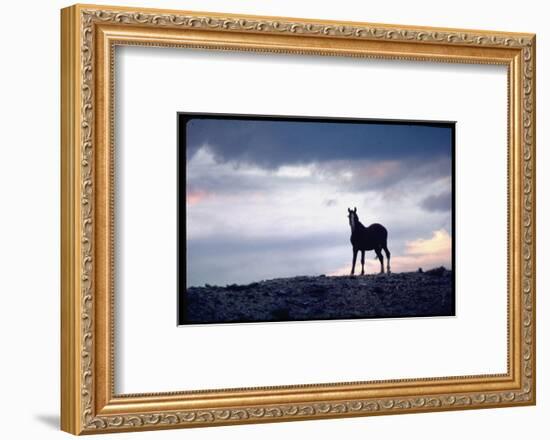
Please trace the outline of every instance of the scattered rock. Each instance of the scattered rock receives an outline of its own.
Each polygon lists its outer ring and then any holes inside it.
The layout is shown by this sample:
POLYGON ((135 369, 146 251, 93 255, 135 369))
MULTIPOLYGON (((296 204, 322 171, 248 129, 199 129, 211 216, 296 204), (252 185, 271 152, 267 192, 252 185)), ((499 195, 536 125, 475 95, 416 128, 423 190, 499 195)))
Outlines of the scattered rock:
POLYGON ((446 272, 449 272, 442 266, 440 267, 426 271, 426 274, 430 276, 434 276, 439 277, 443 276, 446 272))
POLYGON ((272 321, 288 321, 290 318, 290 316, 288 308, 278 308, 273 311, 272 316, 272 321))
POLYGON ((383 276, 373 275, 359 276, 301 276, 269 280, 242 285, 232 284, 222 287, 207 285, 203 287, 189 287, 185 294, 185 323, 216 323, 338 319, 427 316, 445 316, 454 315, 454 279, 452 272, 442 267, 422 272, 421 267, 418 272, 400 273, 383 276))

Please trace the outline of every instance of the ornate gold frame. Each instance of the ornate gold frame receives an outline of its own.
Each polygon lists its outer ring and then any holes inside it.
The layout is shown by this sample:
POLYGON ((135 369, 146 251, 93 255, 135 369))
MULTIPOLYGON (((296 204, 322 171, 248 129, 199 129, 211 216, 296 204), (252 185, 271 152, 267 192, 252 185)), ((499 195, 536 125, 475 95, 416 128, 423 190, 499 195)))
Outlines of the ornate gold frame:
POLYGON ((279 421, 528 405, 535 404, 535 35, 526 34, 282 18, 102 6, 77 5, 61 10, 62 87, 61 102, 62 193, 61 392, 61 426, 63 430, 76 434, 279 421), (113 47, 126 44, 199 48, 221 50, 262 51, 333 56, 391 58, 460 63, 504 64, 508 66, 509 102, 508 195, 508 370, 507 374, 406 380, 345 383, 138 395, 115 395, 113 381, 113 159, 113 47))

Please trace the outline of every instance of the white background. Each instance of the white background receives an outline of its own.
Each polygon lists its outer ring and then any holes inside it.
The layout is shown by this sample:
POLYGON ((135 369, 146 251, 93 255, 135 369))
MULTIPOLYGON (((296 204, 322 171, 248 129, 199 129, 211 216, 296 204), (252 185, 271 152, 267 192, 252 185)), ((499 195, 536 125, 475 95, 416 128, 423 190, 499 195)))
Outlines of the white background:
POLYGON ((506 373, 506 202, 507 78, 505 66, 474 65, 278 55, 130 47, 117 48, 116 117, 116 251, 115 387, 117 394, 213 388, 232 388, 257 386, 506 373), (456 151, 456 220, 457 316, 425 319, 397 319, 189 326, 175 327, 177 261, 176 256, 176 196, 176 111, 228 113, 357 117, 458 121, 456 151), (492 165, 492 179, 486 179, 488 163, 492 165), (229 93, 237 99, 218 99, 229 93), (488 206, 483 196, 491 194, 491 202, 488 206))
MULTIPOLYGON (((0 379, 1 407, 4 418, 2 438, 60 438, 67 435, 57 431, 59 399, 59 59, 59 8, 67 5, 60 1, 5 5, 3 9, 2 40, 3 44, 2 95, 2 135, 0 170, 0 204, 2 211, 0 234, 0 291, 3 299, 1 311, 2 358, 0 379)), ((548 278, 543 269, 546 264, 548 235, 542 227, 547 220, 548 205, 543 203, 548 185, 548 155, 544 152, 546 108, 548 97, 545 45, 550 36, 543 2, 491 2, 465 1, 458 3, 397 1, 360 3, 344 0, 333 2, 280 1, 276 2, 200 1, 157 1, 153 3, 136 0, 126 4, 183 9, 207 10, 378 22, 536 32, 538 41, 537 89, 538 137, 538 295, 537 299, 538 331, 538 403, 535 407, 307 422, 145 433, 117 434, 121 438, 243 438, 318 437, 335 438, 392 438, 405 435, 410 438, 477 438, 483 435, 505 439, 528 438, 546 438, 548 429, 547 415, 550 411, 549 384, 544 372, 547 356, 546 339, 550 330, 543 317, 550 312, 544 293, 548 288, 548 278)))

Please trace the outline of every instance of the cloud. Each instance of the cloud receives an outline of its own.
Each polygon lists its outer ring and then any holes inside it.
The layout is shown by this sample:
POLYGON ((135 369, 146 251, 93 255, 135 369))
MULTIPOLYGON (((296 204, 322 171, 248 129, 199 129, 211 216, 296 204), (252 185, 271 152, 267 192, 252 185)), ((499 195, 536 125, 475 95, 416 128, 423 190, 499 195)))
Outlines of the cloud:
MULTIPOLYGON (((206 193, 218 196, 223 193, 240 194, 245 196, 251 192, 271 192, 275 189, 284 187, 291 188, 300 185, 327 185, 342 193, 356 193, 377 192, 388 200, 401 201, 412 195, 415 198, 429 190, 440 191, 441 187, 448 187, 450 192, 451 166, 450 158, 443 156, 422 160, 416 158, 374 161, 365 159, 353 160, 333 160, 303 165, 285 165, 275 169, 266 169, 254 164, 223 162, 216 162, 213 147, 209 144, 204 144, 188 162, 186 169, 187 190, 192 193, 206 193)), ((356 197, 355 204, 359 204, 363 197, 356 197)), ((325 197, 337 200, 337 197, 325 197)))
POLYGON ((431 195, 423 199, 421 203, 422 208, 428 211, 444 211, 448 212, 451 208, 452 197, 450 189, 441 193, 435 195, 431 195))
MULTIPOLYGON (((415 271, 419 269, 428 270, 432 268, 443 266, 448 269, 452 269, 452 238, 446 230, 442 229, 433 232, 430 238, 421 238, 405 242, 405 250, 403 255, 393 251, 391 245, 388 246, 392 253, 391 260, 390 259, 392 272, 406 272, 415 271)), ((380 262, 376 259, 366 258, 365 265, 366 273, 378 273, 380 270, 380 262)), ((350 263, 328 272, 327 275, 334 276, 348 275, 351 270, 351 255, 350 257, 350 263)), ((386 267, 385 254, 384 256, 384 270, 386 267)), ((356 273, 358 268, 361 266, 356 266, 356 273)))
POLYGON ((436 267, 443 266, 450 269, 452 265, 452 238, 446 230, 442 229, 433 232, 431 237, 427 239, 422 238, 410 241, 406 243, 405 255, 397 257, 395 262, 396 266, 401 268, 400 271, 411 271, 419 268, 428 269, 436 267))
POLYGON ((194 191, 188 190, 186 194, 186 202, 187 206, 192 206, 197 204, 203 201, 209 197, 209 194, 205 191, 194 191))
POLYGON ((450 187, 451 171, 451 159, 443 155, 428 158, 408 158, 376 161, 370 160, 343 160, 327 161, 316 165, 314 170, 317 175, 324 180, 330 182, 339 187, 341 191, 356 192, 379 191, 387 198, 395 200, 411 194, 417 194, 424 191, 428 186, 437 183, 438 187, 445 186, 450 187))
POLYGON ((379 123, 327 122, 319 123, 308 121, 227 119, 210 117, 206 118, 195 117, 187 120, 185 115, 181 115, 186 137, 188 160, 206 143, 211 146, 214 157, 217 162, 243 163, 269 169, 276 169, 285 165, 299 165, 343 159, 380 161, 408 158, 427 159, 442 155, 451 156, 452 126, 448 124, 420 125, 412 123, 388 124, 379 123))
POLYGON ((308 274, 320 275, 326 273, 327 269, 333 266, 343 252, 347 255, 346 235, 337 232, 304 234, 300 237, 274 237, 264 236, 259 238, 225 235, 219 234, 187 241, 187 262, 186 281, 188 286, 195 286, 207 283, 217 285, 236 283, 245 283, 267 279, 308 274))
MULTIPOLYGON (((437 188, 449 184, 445 178, 432 181, 423 173, 406 175, 395 188, 409 195, 393 200, 385 196, 389 188, 371 181, 370 185, 353 185, 355 168, 365 164, 324 163, 305 167, 293 166, 281 172, 244 164, 216 163, 208 147, 204 147, 187 165, 188 208, 186 214, 187 259, 189 279, 194 285, 206 282, 217 284, 254 281, 260 278, 327 273, 334 272, 333 267, 343 267, 348 272, 351 259, 350 234, 346 208, 357 206, 361 221, 366 225, 376 222, 384 224, 389 232, 389 246, 393 256, 393 271, 415 270, 420 266, 425 268, 438 263, 430 255, 421 257, 406 255, 406 244, 413 237, 430 237, 431 232, 447 225, 450 212, 430 212, 420 208, 419 203, 437 188)), ((399 171, 408 168, 401 164, 397 166, 383 166, 382 171, 373 175, 393 181, 400 177, 399 171)), ((371 252, 367 264, 369 273, 378 272, 379 265, 371 252)))
POLYGON ((449 255, 451 244, 451 238, 447 231, 443 229, 434 232, 431 238, 427 239, 417 239, 406 243, 406 253, 410 255, 427 255, 442 254, 449 255))
MULTIPOLYGON (((434 232, 450 229, 451 210, 427 209, 425 200, 451 190, 450 128, 446 128, 430 140, 428 134, 432 126, 419 131, 409 129, 394 133, 395 127, 384 126, 368 132, 338 129, 333 134, 324 131, 316 124, 281 130, 274 125, 260 126, 252 124, 217 124, 194 119, 188 122, 186 166, 180 176, 185 179, 187 209, 185 213, 186 260, 188 281, 192 286, 205 283, 226 284, 286 276, 326 274, 341 266, 343 273, 349 273, 351 261, 350 231, 346 208, 356 206, 363 224, 381 223, 388 229, 393 271, 397 272, 448 264, 451 253, 443 247, 436 252, 433 246, 446 237, 434 232)), ((378 272, 380 266, 372 251, 366 263, 370 273, 378 272)))

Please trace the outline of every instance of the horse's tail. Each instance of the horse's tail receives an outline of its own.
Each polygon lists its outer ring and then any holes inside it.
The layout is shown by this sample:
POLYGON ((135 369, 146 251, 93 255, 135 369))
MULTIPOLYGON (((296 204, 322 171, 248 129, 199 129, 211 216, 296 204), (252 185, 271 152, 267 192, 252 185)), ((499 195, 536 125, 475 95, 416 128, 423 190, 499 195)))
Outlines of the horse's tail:
POLYGON ((388 232, 386 228, 384 226, 383 228, 382 239, 384 247, 387 246, 388 232))

